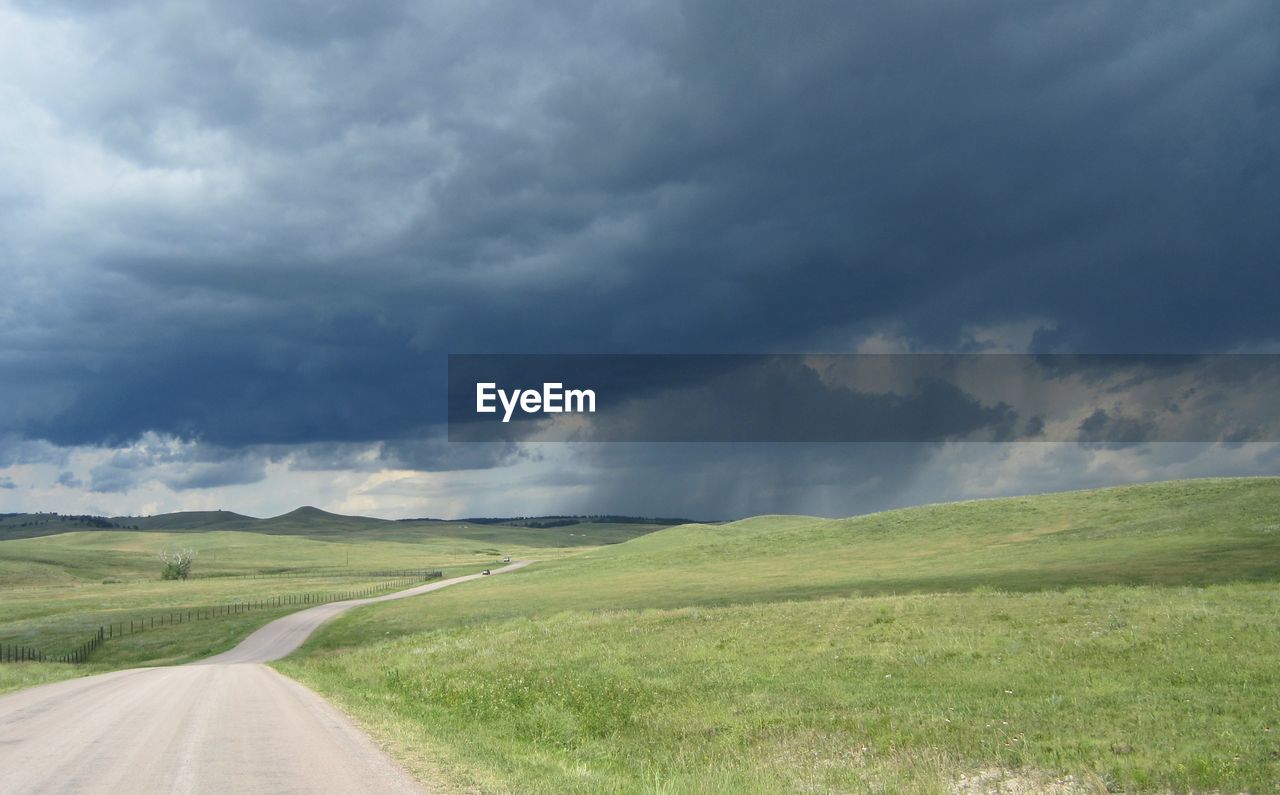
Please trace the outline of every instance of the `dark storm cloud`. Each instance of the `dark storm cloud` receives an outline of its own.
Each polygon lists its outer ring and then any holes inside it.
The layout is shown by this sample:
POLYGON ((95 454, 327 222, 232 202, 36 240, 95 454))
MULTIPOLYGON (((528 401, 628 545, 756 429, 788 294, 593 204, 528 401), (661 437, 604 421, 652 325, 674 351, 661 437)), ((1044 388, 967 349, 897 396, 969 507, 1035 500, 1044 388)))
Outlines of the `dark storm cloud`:
POLYGON ((1113 442, 1119 444, 1134 444, 1149 441, 1156 435, 1156 424, 1150 420, 1123 416, 1112 416, 1102 409, 1098 409, 1079 424, 1079 441, 1087 443, 1098 443, 1113 442))
POLYGON ((162 482, 170 488, 177 491, 256 483, 265 479, 266 475, 264 462, 256 460, 232 460, 188 468, 172 475, 160 478, 162 482))
MULTIPOLYGON (((436 359, 413 352, 404 335, 331 314, 311 325, 301 318, 282 319, 213 313, 190 318, 167 317, 156 325, 123 330, 137 345, 103 346, 96 351, 84 350, 77 366, 106 370, 121 377, 91 378, 85 388, 71 391, 60 411, 28 424, 28 433, 62 444, 120 443, 150 430, 199 438, 218 445, 376 439, 412 431, 430 422, 433 390, 438 379, 436 359), (147 361, 137 361, 137 348, 145 349, 147 361)), ((157 316, 174 314, 157 309, 157 316)))
POLYGON ((486 469, 507 465, 520 460, 536 459, 538 454, 512 443, 479 444, 460 446, 451 444, 441 437, 392 441, 385 444, 380 451, 379 464, 385 467, 423 471, 436 471, 470 469, 486 469))
POLYGON ((363 443, 313 443, 302 445, 265 446, 261 450, 264 458, 274 461, 288 461, 291 468, 302 471, 378 471, 384 469, 409 469, 426 472, 471 469, 490 469, 528 458, 535 454, 512 443, 477 444, 464 446, 452 445, 442 438, 426 437, 393 440, 371 445, 363 443))
POLYGON ((144 481, 138 475, 129 469, 101 465, 91 469, 88 490, 95 493, 116 493, 127 492, 144 481))
POLYGON ((57 465, 65 464, 68 451, 43 441, 23 439, 13 435, 0 435, 0 467, 7 467, 17 464, 45 463, 57 465))
MULTIPOLYGON (((33 126, 23 163, 0 160, 0 169, 72 161, 72 175, 48 167, 7 193, 3 274, 10 287, 0 305, 0 433, 70 444, 121 443, 154 431, 225 447, 390 440, 395 460, 429 469, 488 465, 499 457, 421 446, 443 419, 445 352, 840 350, 862 335, 889 327, 924 346, 957 347, 966 328, 1038 317, 1052 322, 1035 346, 1086 351, 1199 351, 1260 345, 1277 336, 1270 298, 1280 290, 1274 208, 1280 198, 1280 9, 1270 2, 1162 3, 800 4, 704 2, 627 7, 588 4, 362 4, 346 10, 296 3, 26 5, 49 36, 67 35, 65 60, 15 70, 26 104, 10 115, 33 126)), ((95 473, 91 488, 108 491, 128 483, 129 461, 95 473)), ((173 479, 179 488, 255 476, 212 470, 173 479)))
POLYGON ((839 366, 835 357, 769 356, 512 356, 450 357, 449 434, 454 441, 541 439, 546 441, 737 442, 937 441, 975 436, 998 441, 1016 438, 1019 414, 1003 401, 987 406, 945 376, 951 367, 946 356, 931 357, 931 365, 915 366, 922 356, 870 356, 858 359, 882 376, 908 374, 904 385, 872 392, 864 384, 827 382, 820 371, 839 366), (492 414, 476 412, 477 385, 484 381, 506 391, 558 382, 568 389, 590 388, 595 396, 590 415, 566 413, 557 418, 571 419, 563 433, 547 423, 545 414, 507 416, 497 397, 490 397, 492 414), (591 423, 584 431, 576 422, 585 419, 591 423))
POLYGON ((1165 355, 953 354, 876 354, 664 355, 453 355, 449 357, 449 439, 456 441, 519 440, 621 442, 910 442, 1035 440, 1097 443, 1280 441, 1280 417, 1273 397, 1280 389, 1280 356, 1263 354, 1165 355), (544 399, 554 411, 524 407, 529 391, 540 405, 544 399), (572 397, 590 392, 590 401, 572 397))
MULTIPOLYGON (((637 443, 605 445, 584 445, 579 452, 591 489, 579 489, 582 496, 571 498, 564 510, 570 513, 598 513, 606 510, 643 515, 659 505, 682 517, 704 520, 730 519, 767 513, 791 513, 838 516, 901 505, 900 492, 910 485, 915 473, 938 451, 938 445, 920 444, 673 444, 637 443)), ((562 478, 572 477, 572 473, 559 473, 562 478)))
MULTIPOLYGON (((266 478, 266 465, 272 459, 261 450, 252 448, 231 448, 185 441, 148 432, 133 444, 110 452, 89 470, 89 491, 103 493, 126 492, 146 482, 156 481, 175 491, 257 483, 266 478)), ((59 482, 72 473, 64 472, 59 482)))

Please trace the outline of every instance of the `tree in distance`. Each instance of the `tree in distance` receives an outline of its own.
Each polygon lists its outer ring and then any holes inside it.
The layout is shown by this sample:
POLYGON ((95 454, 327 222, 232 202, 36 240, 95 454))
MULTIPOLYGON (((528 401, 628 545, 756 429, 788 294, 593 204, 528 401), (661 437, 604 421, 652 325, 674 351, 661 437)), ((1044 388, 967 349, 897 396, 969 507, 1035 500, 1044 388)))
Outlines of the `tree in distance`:
POLYGON ((163 565, 161 576, 163 580, 184 580, 188 578, 192 564, 197 556, 195 549, 187 548, 172 552, 162 551, 158 556, 163 565))

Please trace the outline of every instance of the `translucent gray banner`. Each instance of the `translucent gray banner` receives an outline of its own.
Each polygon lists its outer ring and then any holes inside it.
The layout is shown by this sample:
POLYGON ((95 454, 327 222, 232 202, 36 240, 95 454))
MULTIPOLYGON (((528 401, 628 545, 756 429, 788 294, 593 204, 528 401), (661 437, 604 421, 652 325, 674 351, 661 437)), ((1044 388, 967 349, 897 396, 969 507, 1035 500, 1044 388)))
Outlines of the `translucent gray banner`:
POLYGON ((1280 394, 1280 356, 1264 354, 1162 355, 886 354, 775 355, 453 355, 449 356, 448 431, 450 441, 712 442, 877 442, 1010 441, 1121 444, 1156 442, 1247 442, 1280 440, 1276 394, 1280 394))

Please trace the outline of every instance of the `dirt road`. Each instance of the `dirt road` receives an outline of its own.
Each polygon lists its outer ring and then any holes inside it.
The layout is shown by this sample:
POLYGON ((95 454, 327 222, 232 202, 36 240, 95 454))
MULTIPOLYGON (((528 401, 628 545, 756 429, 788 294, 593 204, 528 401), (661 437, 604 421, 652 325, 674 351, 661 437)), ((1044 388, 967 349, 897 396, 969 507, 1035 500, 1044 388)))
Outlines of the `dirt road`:
MULTIPOLYGON (((482 577, 472 574, 383 596, 319 605, 267 624, 228 652, 188 666, 127 670, 47 685, 0 697, 0 793, 390 793, 423 791, 358 728, 320 697, 261 663, 287 656, 326 620, 355 606, 416 595, 482 577)), ((493 572, 498 574, 528 565, 520 561, 493 572)))

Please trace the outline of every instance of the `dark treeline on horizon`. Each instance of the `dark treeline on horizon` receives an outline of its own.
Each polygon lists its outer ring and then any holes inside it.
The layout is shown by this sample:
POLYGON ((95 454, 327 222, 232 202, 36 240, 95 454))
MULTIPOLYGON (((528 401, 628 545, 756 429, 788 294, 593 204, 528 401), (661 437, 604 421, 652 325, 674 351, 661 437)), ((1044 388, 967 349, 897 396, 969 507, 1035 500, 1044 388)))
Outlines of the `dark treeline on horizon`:
POLYGON ((137 527, 118 523, 105 516, 82 514, 61 514, 57 512, 44 512, 30 513, 17 512, 13 513, 0 513, 0 519, 4 520, 29 517, 29 521, 17 525, 18 527, 33 526, 55 520, 59 520, 70 523, 82 524, 86 526, 102 529, 137 529, 137 527))
MULTIPOLYGON (((484 525, 516 524, 535 529, 562 527, 588 522, 600 523, 673 525, 707 523, 702 521, 678 517, 652 517, 602 514, 598 515, 554 515, 499 517, 468 517, 457 519, 443 519, 431 517, 418 517, 393 520, 399 522, 467 522, 484 525)), ((86 514, 82 515, 62 514, 55 512, 12 512, 0 514, 0 520, 27 518, 32 525, 58 520, 81 524, 102 529, 140 529, 137 525, 123 524, 115 520, 134 517, 110 517, 86 514)), ((169 514, 160 514, 141 518, 161 518, 169 514)))
POLYGON ((400 519, 401 522, 430 521, 444 522, 449 521, 491 525, 519 523, 531 528, 540 529, 569 526, 585 522, 631 524, 659 524, 672 525, 702 523, 696 520, 676 517, 651 517, 616 515, 548 515, 542 516, 492 517, 468 517, 451 520, 426 517, 400 519))

